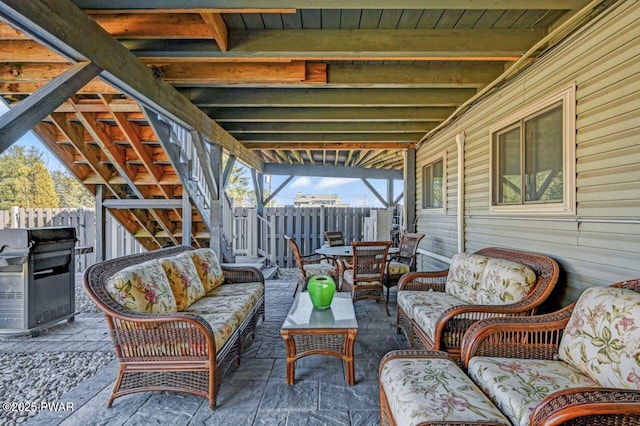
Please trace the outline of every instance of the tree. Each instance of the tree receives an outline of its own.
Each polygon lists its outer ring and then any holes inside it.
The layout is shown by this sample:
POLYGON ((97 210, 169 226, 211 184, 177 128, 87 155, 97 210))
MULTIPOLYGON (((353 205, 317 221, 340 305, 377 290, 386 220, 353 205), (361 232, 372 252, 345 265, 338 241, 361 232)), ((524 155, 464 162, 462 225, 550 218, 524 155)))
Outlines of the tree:
POLYGON ((0 209, 8 209, 13 206, 24 208, 58 208, 58 198, 53 187, 51 176, 44 164, 41 151, 34 147, 27 149, 21 146, 13 145, 4 154, 0 155, 0 209))
POLYGON ((255 194, 253 186, 249 184, 249 178, 247 175, 247 169, 239 167, 237 164, 233 166, 226 189, 226 193, 232 198, 234 199, 234 205, 237 206, 251 207, 256 205, 255 194))
POLYGON ((52 176, 53 184, 58 197, 60 207, 65 208, 89 207, 94 206, 95 200, 92 194, 74 177, 62 171, 53 171, 52 176))

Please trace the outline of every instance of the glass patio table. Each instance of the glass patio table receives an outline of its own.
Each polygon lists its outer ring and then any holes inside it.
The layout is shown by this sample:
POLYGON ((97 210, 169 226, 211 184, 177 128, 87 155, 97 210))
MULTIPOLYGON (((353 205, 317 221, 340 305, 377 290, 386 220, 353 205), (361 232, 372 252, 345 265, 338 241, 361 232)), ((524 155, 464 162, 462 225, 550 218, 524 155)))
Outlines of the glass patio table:
MULTIPOLYGON (((327 246, 316 249, 315 253, 328 257, 337 258, 344 258, 353 256, 353 250, 351 245, 347 245, 343 246, 327 246)), ((388 253, 390 255, 394 254, 399 252, 399 248, 395 247, 390 247, 388 253)))
POLYGON ((342 359, 345 364, 345 377, 347 385, 355 385, 354 359, 353 350, 358 328, 354 307, 349 293, 342 293, 336 292, 329 308, 325 309, 314 308, 308 292, 301 292, 296 298, 281 328, 281 334, 285 342, 287 361, 287 383, 291 385, 295 383, 295 362, 302 357, 317 354, 331 355, 342 359))

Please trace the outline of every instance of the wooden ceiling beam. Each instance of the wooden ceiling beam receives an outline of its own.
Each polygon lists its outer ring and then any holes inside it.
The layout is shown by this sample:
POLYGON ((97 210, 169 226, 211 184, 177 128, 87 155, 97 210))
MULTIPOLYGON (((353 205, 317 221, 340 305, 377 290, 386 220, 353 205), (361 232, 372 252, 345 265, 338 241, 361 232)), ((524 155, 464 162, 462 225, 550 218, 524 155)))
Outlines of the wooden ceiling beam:
MULTIPOLYGON (((37 91, 46 85, 47 81, 40 81, 36 82, 0 82, 0 95, 23 94, 28 95, 37 91)), ((119 94, 121 91, 112 87, 112 86, 97 79, 94 79, 76 91, 75 94, 119 94)))
POLYGON ((437 126, 436 122, 417 121, 415 122, 362 122, 294 122, 290 123, 282 122, 278 123, 268 122, 243 122, 239 123, 235 122, 224 124, 225 129, 239 139, 242 139, 242 134, 295 133, 299 134, 312 133, 414 133, 419 132, 426 133, 437 126))
POLYGON ((204 13, 200 13, 200 15, 205 24, 207 29, 216 42, 219 48, 222 52, 226 52, 228 49, 228 29, 225 22, 220 13, 211 13, 208 12, 204 13))
POLYGON ((78 164, 74 161, 74 155, 75 151, 72 147, 58 143, 57 137, 57 133, 55 125, 50 123, 42 122, 33 128, 33 131, 41 142, 43 142, 47 147, 68 170, 77 178, 81 181, 85 179, 90 172, 90 168, 86 165, 78 164))
POLYGON ((394 149, 403 150, 413 148, 416 143, 410 142, 350 142, 346 143, 338 142, 317 142, 311 143, 289 142, 250 142, 245 144, 248 149, 261 151, 270 150, 301 150, 306 151, 310 149, 315 150, 334 150, 338 149, 345 150, 380 149, 394 149))
POLYGON ((222 147, 250 167, 261 172, 263 166, 260 160, 211 119, 177 92, 171 85, 156 78, 151 70, 84 13, 67 0, 61 0, 54 2, 26 2, 22 0, 3 0, 0 4, 0 13, 7 22, 31 34, 37 39, 63 53, 75 61, 89 60, 104 70, 101 75, 103 79, 151 108, 175 121, 199 132, 222 147))
POLYGON ((233 30, 229 30, 229 51, 223 53, 212 40, 123 40, 123 44, 141 58, 181 58, 185 60, 210 60, 217 58, 227 61, 252 59, 271 60, 299 59, 312 60, 397 60, 401 61, 450 60, 499 61, 517 60, 533 45, 545 36, 545 30, 531 29, 364 29, 351 30, 293 29, 279 30, 233 30))
POLYGON ((335 108, 314 107, 298 108, 291 108, 281 107, 279 108, 204 108, 203 110, 216 121, 221 123, 238 122, 367 122, 414 121, 441 122, 451 115, 456 108, 450 107, 378 107, 356 108, 347 107, 335 108))
POLYGON ((417 89, 413 88, 333 89, 296 89, 280 88, 276 89, 260 88, 255 89, 247 88, 193 88, 180 91, 196 105, 203 108, 226 107, 349 107, 454 107, 466 101, 476 93, 476 89, 468 88, 449 88, 437 89, 429 88, 417 89))
POLYGON ((0 42, 0 62, 35 62, 58 63, 64 63, 69 64, 68 60, 54 52, 50 49, 38 43, 31 40, 4 40, 0 42))
MULTIPOLYGON (((188 2, 181 0, 157 0, 142 2, 138 0, 120 0, 116 2, 109 0, 72 0, 81 9, 98 10, 109 12, 127 10, 161 9, 168 10, 187 10, 214 9, 220 12, 237 13, 249 13, 248 9, 260 11, 252 13, 269 13, 266 11, 305 9, 387 9, 391 6, 395 9, 425 9, 425 0, 396 0, 390 5, 389 0, 369 0, 365 2, 357 0, 344 0, 337 2, 333 0, 315 0, 311 3, 307 0, 235 0, 231 2, 227 0, 192 0, 188 2)), ((585 0, 475 0, 471 3, 467 0, 430 0, 427 5, 432 9, 574 9, 584 6, 585 0)))
POLYGON ((304 143, 320 143, 324 142, 347 143, 351 142, 360 143, 370 143, 374 144, 382 142, 397 143, 397 142, 408 143, 417 142, 425 134, 421 132, 415 133, 330 133, 326 134, 322 133, 294 134, 296 133, 272 134, 244 134, 240 139, 246 147, 253 147, 252 143, 279 143, 283 142, 304 143))

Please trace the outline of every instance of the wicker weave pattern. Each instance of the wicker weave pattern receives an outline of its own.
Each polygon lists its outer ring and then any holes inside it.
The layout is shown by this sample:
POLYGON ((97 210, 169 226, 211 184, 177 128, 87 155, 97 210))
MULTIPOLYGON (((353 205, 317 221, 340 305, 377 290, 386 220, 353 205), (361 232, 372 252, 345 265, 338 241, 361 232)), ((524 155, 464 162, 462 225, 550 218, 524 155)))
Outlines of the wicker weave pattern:
MULTIPOLYGON (((84 275, 84 287, 90 299, 104 312, 120 365, 118 378, 106 406, 110 407, 114 399, 120 396, 136 392, 165 390, 187 392, 208 398, 210 407, 214 408, 218 383, 232 364, 239 362, 242 346, 253 337, 255 327, 260 317, 264 320, 264 294, 260 297, 245 320, 229 338, 222 348, 216 351, 213 332, 209 324, 198 315, 184 312, 169 314, 150 314, 136 313, 125 309, 112 299, 106 290, 106 282, 116 272, 128 266, 159 258, 170 257, 193 249, 189 247, 179 246, 110 260, 90 266, 84 275)), ((226 283, 257 282, 265 283, 260 271, 254 268, 223 268, 226 283)))
MULTIPOLYGON (((460 350, 465 332, 477 321, 485 318, 496 317, 532 315, 536 312, 537 307, 547 299, 556 284, 559 272, 558 264, 547 256, 540 254, 500 248, 488 248, 477 251, 475 254, 493 258, 503 259, 519 263, 527 266, 535 272, 537 279, 530 292, 521 300, 515 303, 506 305, 462 305, 451 308, 443 312, 439 319, 434 333, 435 339, 430 339, 402 310, 398 309, 398 331, 402 331, 411 343, 413 336, 417 336, 426 348, 437 350, 444 350, 455 356, 460 356, 460 350)), ((398 291, 408 290, 421 291, 445 291, 445 284, 448 270, 433 272, 417 272, 405 274, 399 282, 398 291)))
MULTIPOLYGON (((512 317, 484 319, 471 326, 464 338, 462 346, 462 360, 465 368, 472 357, 477 356, 540 359, 556 359, 563 330, 566 326, 573 311, 574 303, 554 313, 528 317, 512 317)), ((613 388, 581 388, 567 389, 550 395, 541 401, 530 418, 530 425, 539 426, 553 424, 580 425, 640 425, 640 390, 611 389, 613 388)), ((640 293, 640 280, 636 279, 613 284, 612 287, 626 288, 640 293)))
MULTIPOLYGON (((425 237, 425 234, 408 233, 404 233, 401 237, 398 248, 399 248, 399 252, 390 257, 389 262, 393 261, 403 263, 409 266, 410 271, 415 271, 416 255, 420 241, 425 237)), ((388 304, 390 288, 398 284, 399 281, 403 274, 398 275, 394 275, 387 273, 385 277, 384 285, 387 289, 386 299, 388 304)))
POLYGON ((352 274, 345 274, 344 278, 343 289, 351 292, 353 301, 365 299, 370 299, 383 301, 387 315, 390 315, 383 293, 383 283, 385 278, 386 266, 388 251, 392 243, 391 241, 381 241, 377 242, 352 242, 353 256, 352 274))
POLYGON ((295 297, 299 287, 301 291, 304 291, 310 278, 306 272, 305 265, 313 264, 317 264, 324 261, 332 265, 333 269, 329 274, 335 279, 336 283, 339 281, 339 272, 340 270, 334 258, 323 256, 319 256, 315 254, 301 255, 297 242, 286 234, 284 237, 288 242, 290 248, 300 272, 297 285, 294 290, 293 297, 295 297))

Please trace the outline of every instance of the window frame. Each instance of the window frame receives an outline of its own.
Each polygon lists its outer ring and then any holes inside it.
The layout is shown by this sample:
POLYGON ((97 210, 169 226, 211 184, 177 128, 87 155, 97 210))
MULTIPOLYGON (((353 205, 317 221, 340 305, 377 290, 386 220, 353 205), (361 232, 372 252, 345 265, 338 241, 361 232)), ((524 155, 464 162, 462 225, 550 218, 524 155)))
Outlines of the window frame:
MULTIPOLYGON (((494 214, 515 214, 550 215, 564 214, 569 215, 575 215, 576 211, 576 112, 576 105, 575 84, 543 98, 533 103, 493 125, 489 129, 489 213, 494 214), (563 200, 559 202, 526 203, 509 205, 503 204, 497 204, 496 175, 496 170, 499 166, 497 161, 496 144, 496 136, 515 126, 523 126, 525 120, 541 115, 555 104, 562 101, 563 141, 563 200)), ((524 168, 524 154, 521 152, 520 165, 524 168)))
MULTIPOLYGON (((447 151, 443 150, 438 153, 433 155, 425 160, 421 168, 421 180, 422 184, 421 199, 421 210, 425 213, 445 213, 447 208, 447 151), (425 203, 426 199, 425 195, 426 183, 426 177, 425 170, 431 166, 441 160, 443 165, 442 170, 442 207, 425 207, 425 203)), ((433 191, 433 182, 431 182, 431 188, 433 191)))

